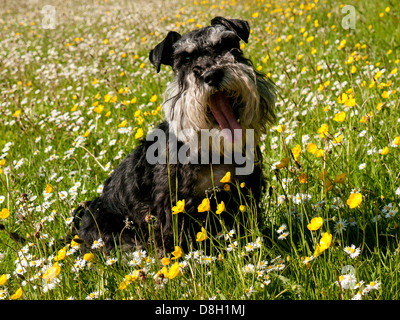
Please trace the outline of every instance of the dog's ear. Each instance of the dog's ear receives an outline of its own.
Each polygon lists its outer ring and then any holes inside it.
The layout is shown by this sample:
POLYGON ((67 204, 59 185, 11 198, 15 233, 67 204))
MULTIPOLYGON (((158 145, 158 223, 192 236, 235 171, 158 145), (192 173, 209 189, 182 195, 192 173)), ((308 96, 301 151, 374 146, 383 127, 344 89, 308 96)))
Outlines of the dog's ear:
POLYGON ((151 62, 156 68, 158 73, 160 69, 161 64, 173 66, 173 44, 181 38, 181 35, 178 33, 173 31, 169 31, 165 39, 157 45, 154 49, 150 51, 149 58, 151 62))
POLYGON ((213 26, 218 24, 224 26, 230 30, 235 32, 239 37, 241 39, 245 42, 246 42, 247 44, 250 33, 250 27, 247 21, 243 20, 235 19, 227 19, 223 17, 219 16, 218 16, 211 20, 211 25, 213 26))

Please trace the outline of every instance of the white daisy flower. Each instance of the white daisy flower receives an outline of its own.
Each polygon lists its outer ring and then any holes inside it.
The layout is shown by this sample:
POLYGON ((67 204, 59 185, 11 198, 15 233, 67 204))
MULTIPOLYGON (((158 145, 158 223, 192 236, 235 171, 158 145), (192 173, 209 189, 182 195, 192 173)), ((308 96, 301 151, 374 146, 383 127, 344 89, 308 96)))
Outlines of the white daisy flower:
POLYGON ((344 248, 344 252, 346 252, 350 257, 352 259, 356 258, 361 252, 361 250, 360 248, 356 248, 354 244, 350 245, 352 246, 348 246, 344 248))

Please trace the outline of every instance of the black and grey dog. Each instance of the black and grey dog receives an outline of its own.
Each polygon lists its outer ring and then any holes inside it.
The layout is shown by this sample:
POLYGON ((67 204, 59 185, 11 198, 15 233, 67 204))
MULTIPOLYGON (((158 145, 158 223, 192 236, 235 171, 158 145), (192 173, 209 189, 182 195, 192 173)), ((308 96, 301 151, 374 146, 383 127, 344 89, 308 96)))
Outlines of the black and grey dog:
MULTIPOLYGON (((245 182, 246 197, 259 201, 262 183, 261 154, 258 145, 261 136, 275 119, 274 111, 275 91, 273 84, 253 68, 250 60, 244 57, 240 45, 241 39, 247 43, 250 32, 249 24, 242 20, 217 17, 211 21, 211 25, 182 35, 172 31, 150 53, 149 59, 159 73, 161 64, 172 66, 175 76, 174 81, 166 87, 163 106, 166 120, 157 127, 156 132, 165 134, 165 138, 150 133, 116 169, 106 181, 101 195, 76 209, 75 218, 80 224, 78 237, 89 244, 101 237, 107 250, 145 245, 150 243, 159 250, 169 250, 180 241, 185 241, 207 223, 211 223, 209 218, 216 215, 210 212, 198 212, 198 206, 207 196, 210 200, 211 210, 215 212, 216 204, 224 201, 227 211, 239 213, 233 186, 228 192, 221 181, 227 172, 231 172, 231 181, 245 182), (227 146, 234 146, 238 141, 241 146, 240 154, 245 149, 250 151, 250 158, 254 160, 250 171, 241 174, 238 170, 245 165, 234 157, 225 157, 227 146), (184 211, 173 217, 172 208, 180 200, 185 200, 184 211), (184 146, 189 151, 191 161, 184 161, 177 155, 184 146), (251 136, 253 149, 246 149, 245 137, 251 136), (211 134, 202 140, 203 131, 207 131, 211 134), (211 143, 211 149, 205 147, 204 140, 211 143), (213 152, 222 145, 223 151, 213 152), (179 232, 174 238, 173 228, 179 232), (174 224, 176 216, 178 223, 174 224)), ((229 220, 228 213, 224 212, 219 217, 229 220)))

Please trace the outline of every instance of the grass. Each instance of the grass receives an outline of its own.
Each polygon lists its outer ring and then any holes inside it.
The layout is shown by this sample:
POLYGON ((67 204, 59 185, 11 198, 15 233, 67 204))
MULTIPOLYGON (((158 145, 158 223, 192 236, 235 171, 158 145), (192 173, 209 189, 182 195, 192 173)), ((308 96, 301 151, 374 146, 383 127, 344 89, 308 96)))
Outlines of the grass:
MULTIPOLYGON (((343 29, 342 20, 346 15, 336 1, 167 1, 132 2, 120 0, 96 3, 85 1, 55 2, 55 29, 45 29, 53 20, 46 20, 42 9, 45 3, 7 3, 0 15, 0 88, 1 92, 0 111, 0 197, 0 299, 319 299, 399 299, 399 256, 400 140, 399 93, 400 55, 399 4, 395 1, 348 1, 355 9, 355 29, 343 29), (148 60, 148 51, 162 40, 168 29, 182 33, 207 24, 216 15, 245 19, 249 21, 252 31, 248 44, 242 46, 245 55, 278 85, 277 122, 265 136, 262 144, 267 188, 259 208, 249 202, 241 214, 247 221, 244 233, 239 233, 240 227, 222 238, 212 234, 198 244, 202 250, 187 252, 166 266, 151 250, 123 253, 118 250, 109 257, 100 249, 93 249, 93 256, 81 256, 76 242, 65 247, 57 245, 56 240, 65 236, 71 228, 71 212, 79 203, 97 195, 110 172, 162 118, 162 91, 173 76, 169 67, 163 67, 158 75, 148 60), (323 225, 313 232, 307 227, 315 217, 323 217, 323 225), (351 245, 361 250, 354 259, 344 250, 351 245), (15 234, 25 237, 27 242, 15 241, 15 234), (328 235, 332 235, 332 241, 319 242, 328 235), (316 252, 317 244, 325 250, 320 254, 316 252)), ((166 251, 165 258, 173 258, 172 253, 166 251)))

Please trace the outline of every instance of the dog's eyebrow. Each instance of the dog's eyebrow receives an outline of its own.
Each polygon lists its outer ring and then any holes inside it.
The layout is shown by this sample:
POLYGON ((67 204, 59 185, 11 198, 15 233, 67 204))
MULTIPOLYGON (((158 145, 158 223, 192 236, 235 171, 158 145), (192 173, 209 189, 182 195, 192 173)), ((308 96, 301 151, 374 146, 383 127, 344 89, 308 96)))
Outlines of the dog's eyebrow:
POLYGON ((192 40, 190 39, 186 39, 184 40, 179 41, 174 45, 175 53, 176 54, 180 54, 184 52, 188 53, 192 53, 197 47, 196 43, 192 40))

